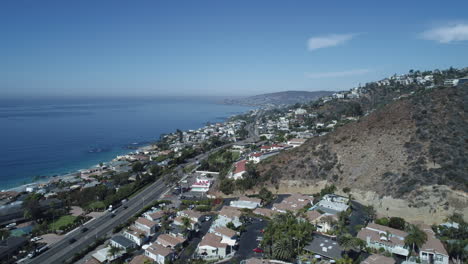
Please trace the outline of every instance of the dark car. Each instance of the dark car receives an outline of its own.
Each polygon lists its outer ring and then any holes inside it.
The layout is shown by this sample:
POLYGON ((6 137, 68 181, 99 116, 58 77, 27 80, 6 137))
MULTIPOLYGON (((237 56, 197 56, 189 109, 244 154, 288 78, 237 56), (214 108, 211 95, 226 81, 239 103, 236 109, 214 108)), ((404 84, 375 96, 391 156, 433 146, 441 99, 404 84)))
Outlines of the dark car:
POLYGON ((89 229, 85 227, 81 229, 81 232, 84 233, 88 231, 89 229))
POLYGON ((72 238, 69 240, 69 244, 72 244, 76 242, 77 240, 75 238, 72 238))

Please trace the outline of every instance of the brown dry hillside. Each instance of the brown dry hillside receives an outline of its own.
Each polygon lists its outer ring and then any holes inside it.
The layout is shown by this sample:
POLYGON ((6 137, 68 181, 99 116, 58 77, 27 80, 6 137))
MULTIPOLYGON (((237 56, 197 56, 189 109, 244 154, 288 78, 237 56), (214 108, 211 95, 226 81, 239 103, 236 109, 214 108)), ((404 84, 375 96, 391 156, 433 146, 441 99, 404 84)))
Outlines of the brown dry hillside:
MULTIPOLYGON (((458 190, 464 193, 468 190, 468 88, 441 88, 416 93, 410 97, 390 103, 356 122, 345 125, 326 135, 308 140, 303 146, 283 153, 270 160, 260 163, 257 168, 262 178, 276 187, 288 181, 300 182, 310 184, 325 180, 340 187, 350 187, 354 190, 371 191, 382 197, 387 196, 398 198, 423 197, 422 190, 428 186, 446 185, 453 190, 458 190)), ((438 192, 438 187, 434 187, 434 192, 438 192)))

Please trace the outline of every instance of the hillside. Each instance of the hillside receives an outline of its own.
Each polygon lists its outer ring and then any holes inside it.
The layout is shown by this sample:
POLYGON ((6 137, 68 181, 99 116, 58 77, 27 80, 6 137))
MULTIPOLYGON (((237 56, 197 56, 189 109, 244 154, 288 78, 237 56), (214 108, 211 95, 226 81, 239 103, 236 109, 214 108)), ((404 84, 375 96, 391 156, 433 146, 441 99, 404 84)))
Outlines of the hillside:
MULTIPOLYGON (((407 202, 406 206, 415 208, 428 207, 433 213, 439 210, 466 210, 468 183, 468 117, 467 113, 468 101, 468 88, 441 88, 419 91, 408 97, 389 103, 356 122, 343 125, 327 135, 310 139, 302 146, 259 164, 257 168, 262 178, 278 188, 313 186, 320 182, 333 183, 341 188, 350 187, 356 196, 382 207, 382 197, 397 199, 403 198, 407 202)), ((396 211, 398 206, 392 205, 396 211)))
POLYGON ((326 91, 318 91, 314 92, 302 91, 287 91, 281 92, 264 94, 248 97, 239 98, 233 99, 225 99, 224 102, 226 104, 231 104, 251 106, 268 106, 289 105, 299 103, 308 103, 317 99, 321 97, 330 95, 334 92, 326 91))

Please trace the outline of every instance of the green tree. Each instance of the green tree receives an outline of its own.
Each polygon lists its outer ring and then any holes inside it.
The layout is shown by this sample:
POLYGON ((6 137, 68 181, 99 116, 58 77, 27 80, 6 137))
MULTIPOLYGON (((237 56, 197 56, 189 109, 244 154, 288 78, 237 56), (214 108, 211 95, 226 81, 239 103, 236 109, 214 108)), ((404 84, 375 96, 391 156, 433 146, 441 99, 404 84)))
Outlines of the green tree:
POLYGON ((135 162, 132 166, 132 170, 135 172, 142 172, 144 169, 144 165, 140 162, 139 161, 135 162))
POLYGON ((411 252, 416 252, 416 249, 421 247, 427 240, 427 234, 416 226, 411 224, 412 225, 408 225, 407 230, 408 235, 406 236, 404 241, 406 246, 411 247, 411 252))
POLYGON ((118 247, 111 245, 108 251, 108 256, 114 258, 115 258, 115 256, 119 254, 122 250, 120 247, 118 247))
POLYGON ((258 196, 262 201, 263 205, 270 203, 273 199, 274 198, 273 193, 264 187, 262 187, 260 191, 258 196))
POLYGON ((273 248, 273 257, 280 260, 285 260, 287 261, 292 259, 294 255, 292 241, 286 238, 283 238, 274 243, 273 248))
POLYGON ((366 215, 366 220, 367 222, 371 222, 375 220, 377 214, 375 208, 371 205, 364 207, 364 211, 366 215))
POLYGON ((225 178, 226 179, 221 180, 219 188, 221 192, 222 192, 227 195, 229 195, 233 193, 234 191, 234 186, 235 188, 234 182, 233 180, 225 178))
POLYGON ((402 230, 406 229, 405 228, 406 223, 404 219, 399 217, 391 217, 389 221, 388 226, 397 229, 402 230))

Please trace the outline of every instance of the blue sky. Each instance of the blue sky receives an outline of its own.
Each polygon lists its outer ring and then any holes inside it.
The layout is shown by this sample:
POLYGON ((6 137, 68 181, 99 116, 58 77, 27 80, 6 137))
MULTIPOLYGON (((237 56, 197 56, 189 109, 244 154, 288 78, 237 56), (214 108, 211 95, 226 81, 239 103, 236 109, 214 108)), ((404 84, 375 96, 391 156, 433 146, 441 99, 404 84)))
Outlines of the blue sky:
POLYGON ((0 95, 247 95, 288 90, 344 90, 365 82, 381 79, 394 73, 404 73, 411 69, 429 69, 468 66, 468 1, 251 1, 114 1, 33 1, 14 0, 0 2, 0 95))

